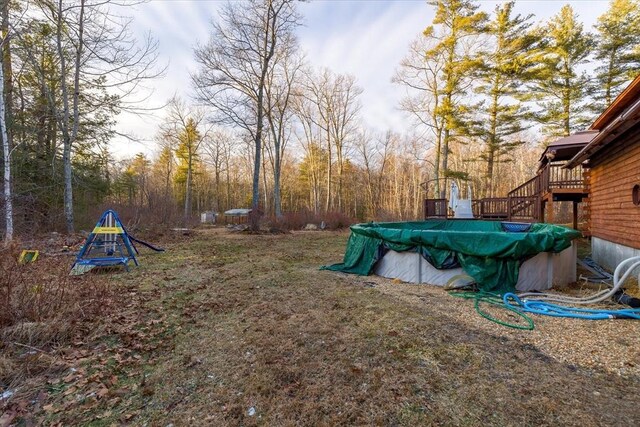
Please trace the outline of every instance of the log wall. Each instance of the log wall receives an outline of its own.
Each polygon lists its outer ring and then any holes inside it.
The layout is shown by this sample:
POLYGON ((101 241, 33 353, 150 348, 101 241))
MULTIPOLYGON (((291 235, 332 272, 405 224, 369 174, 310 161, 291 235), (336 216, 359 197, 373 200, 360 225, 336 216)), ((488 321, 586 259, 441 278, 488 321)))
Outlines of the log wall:
POLYGON ((590 213, 590 231, 593 236, 634 248, 640 249, 640 205, 635 205, 633 201, 633 189, 635 185, 640 185, 640 125, 636 125, 622 134, 599 153, 593 156, 590 162, 591 167, 589 179, 590 192, 588 201, 590 213))

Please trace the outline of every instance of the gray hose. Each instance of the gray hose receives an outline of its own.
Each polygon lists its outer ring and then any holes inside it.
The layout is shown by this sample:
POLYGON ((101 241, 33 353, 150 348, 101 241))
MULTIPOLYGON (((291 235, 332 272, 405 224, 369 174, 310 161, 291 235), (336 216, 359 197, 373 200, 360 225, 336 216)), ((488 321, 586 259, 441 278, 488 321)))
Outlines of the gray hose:
POLYGON ((625 281, 635 268, 640 267, 640 256, 636 256, 627 259, 618 264, 613 275, 613 287, 611 288, 599 291, 592 295, 587 297, 576 297, 566 296, 550 293, 538 293, 529 292, 518 295, 521 299, 548 301, 569 304, 594 304, 610 298, 621 288, 625 281), (620 274, 624 269, 624 267, 632 262, 633 264, 627 268, 621 278, 620 274))

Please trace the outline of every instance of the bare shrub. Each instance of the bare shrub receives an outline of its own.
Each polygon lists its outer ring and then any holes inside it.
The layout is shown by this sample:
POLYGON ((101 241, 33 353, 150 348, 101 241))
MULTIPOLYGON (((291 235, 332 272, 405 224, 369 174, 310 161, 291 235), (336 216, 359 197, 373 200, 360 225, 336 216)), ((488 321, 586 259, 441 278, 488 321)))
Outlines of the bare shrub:
POLYGON ((42 256, 32 263, 22 264, 18 263, 19 249, 18 243, 0 250, 0 387, 12 387, 40 374, 60 368, 56 350, 72 341, 76 335, 82 331, 87 321, 92 321, 105 313, 110 307, 114 295, 105 278, 90 274, 81 277, 69 276, 70 263, 66 258, 42 256))
POLYGON ((248 217, 248 221, 250 226, 250 229, 254 231, 258 231, 260 228, 260 222, 264 215, 264 212, 260 209, 252 209, 250 213, 249 211, 248 217))
POLYGON ((68 323, 92 319, 101 314, 107 307, 110 300, 111 292, 104 279, 91 275, 80 277, 69 276, 69 262, 61 262, 59 257, 40 257, 35 263, 19 264, 18 259, 19 254, 18 245, 0 250, 0 320, 1 336, 3 340, 20 342, 27 345, 45 345, 65 340, 70 334, 68 323))
POLYGON ((196 216, 193 216, 187 220, 185 220, 183 211, 172 202, 167 202, 166 204, 149 206, 142 206, 124 203, 106 203, 92 208, 90 212, 78 218, 77 223, 81 225, 86 230, 90 231, 98 220, 104 211, 111 209, 116 212, 126 228, 130 232, 136 237, 155 243, 161 241, 173 240, 177 234, 170 232, 170 228, 192 228, 198 225, 200 219, 196 216))
POLYGON ((308 211, 303 211, 299 212, 290 212, 284 213, 282 217, 278 219, 276 218, 270 218, 269 223, 272 227, 284 230, 299 230, 304 228, 306 224, 310 223, 314 223, 318 219, 316 215, 312 212, 308 211))
POLYGON ((306 211, 290 212, 284 213, 282 217, 278 219, 272 217, 268 222, 271 227, 283 230, 301 230, 308 224, 314 224, 318 226, 324 222, 326 229, 337 230, 345 228, 357 222, 354 218, 339 212, 331 212, 319 214, 304 210, 306 211))
POLYGON ((353 224, 357 222, 357 220, 341 212, 329 212, 323 216, 325 222, 328 229, 334 230, 338 230, 346 228, 353 224))

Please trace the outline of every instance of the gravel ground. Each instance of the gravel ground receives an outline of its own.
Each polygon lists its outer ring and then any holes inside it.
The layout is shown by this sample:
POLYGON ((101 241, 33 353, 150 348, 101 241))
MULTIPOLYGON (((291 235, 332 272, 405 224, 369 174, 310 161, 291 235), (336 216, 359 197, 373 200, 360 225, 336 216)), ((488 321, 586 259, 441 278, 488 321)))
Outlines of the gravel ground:
MULTIPOLYGON (((373 286, 383 293, 392 295, 410 304, 422 305, 427 304, 432 310, 453 318, 463 326, 476 329, 523 344, 533 345, 548 357, 576 367, 598 369, 624 376, 640 376, 640 321, 616 319, 596 321, 531 315, 536 327, 533 331, 519 330, 505 327, 482 318, 476 313, 472 302, 449 296, 445 290, 436 286, 401 283, 376 276, 359 277, 352 276, 355 281, 367 286, 373 286)), ((572 290, 571 294, 586 293, 586 290, 580 291, 572 290)), ((610 304, 609 308, 622 308, 622 306, 610 304)), ((500 314, 495 310, 491 310, 491 314, 500 314)))

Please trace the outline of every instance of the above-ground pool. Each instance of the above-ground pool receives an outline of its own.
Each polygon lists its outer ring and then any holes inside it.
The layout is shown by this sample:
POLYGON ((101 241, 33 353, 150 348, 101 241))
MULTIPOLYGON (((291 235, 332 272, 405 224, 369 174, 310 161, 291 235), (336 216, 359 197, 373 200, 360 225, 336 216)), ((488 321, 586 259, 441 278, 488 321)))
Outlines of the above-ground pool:
POLYGON ((560 226, 539 223, 527 224, 492 221, 464 220, 429 220, 416 222, 374 223, 352 225, 343 263, 322 267, 325 269, 363 275, 376 274, 409 282, 445 285, 454 275, 465 274, 471 276, 481 289, 500 293, 518 290, 541 290, 575 281, 576 269, 576 248, 571 241, 582 234, 578 231, 560 226))

